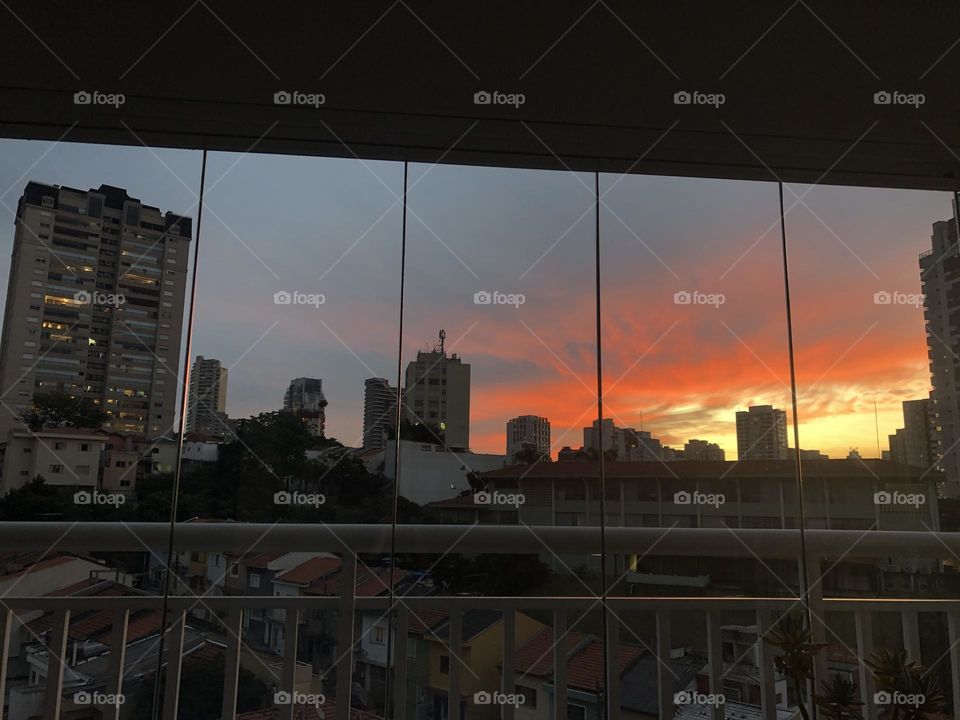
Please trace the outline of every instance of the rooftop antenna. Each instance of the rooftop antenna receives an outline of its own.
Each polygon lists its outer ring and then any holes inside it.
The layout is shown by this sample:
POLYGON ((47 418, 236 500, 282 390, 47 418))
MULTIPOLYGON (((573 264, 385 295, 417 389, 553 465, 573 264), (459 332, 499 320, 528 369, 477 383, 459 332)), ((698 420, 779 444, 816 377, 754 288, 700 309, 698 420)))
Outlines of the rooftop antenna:
POLYGON ((445 354, 444 346, 446 334, 444 329, 441 328, 439 332, 439 343, 435 351, 441 354, 445 354))

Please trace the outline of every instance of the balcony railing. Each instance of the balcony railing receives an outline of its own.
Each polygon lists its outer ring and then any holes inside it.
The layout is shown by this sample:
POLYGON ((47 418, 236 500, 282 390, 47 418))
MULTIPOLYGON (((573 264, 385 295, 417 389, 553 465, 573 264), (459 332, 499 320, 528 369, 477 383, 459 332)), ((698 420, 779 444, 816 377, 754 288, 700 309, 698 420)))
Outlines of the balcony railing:
MULTIPOLYGON (((960 708, 960 599, 872 598, 823 597, 819 581, 820 558, 879 561, 906 555, 927 560, 960 557, 960 533, 807 530, 805 546, 813 574, 810 602, 814 617, 823 618, 825 612, 851 614, 855 622, 860 692, 867 720, 877 719, 874 678, 864 662, 873 650, 873 614, 899 612, 904 646, 910 658, 920 661, 920 616, 925 613, 946 613, 953 705, 960 708)), ((235 717, 243 612, 266 608, 286 611, 280 691, 295 692, 297 635, 308 611, 337 611, 336 720, 349 720, 356 612, 365 610, 388 613, 390 596, 359 597, 350 592, 335 596, 297 597, 249 596, 203 596, 203 606, 220 614, 228 637, 221 718, 235 717)), ((779 614, 797 606, 797 597, 691 597, 607 596, 608 631, 604 646, 607 659, 619 657, 621 612, 650 610, 656 617, 657 682, 660 718, 674 717, 673 684, 667 666, 671 652, 671 623, 674 612, 695 611, 707 619, 707 667, 712 693, 722 693, 724 671, 720 614, 725 611, 752 611, 761 638, 779 614)), ((175 551, 223 551, 238 555, 253 552, 323 551, 343 554, 340 588, 355 588, 358 553, 389 553, 393 528, 388 525, 275 525, 206 523, 177 525, 175 551)), ((88 597, 5 597, 0 599, 0 697, 4 693, 5 661, 15 612, 42 610, 55 614, 49 650, 60 662, 48 662, 44 718, 54 720, 60 716, 71 613, 104 608, 114 613, 106 694, 120 693, 130 612, 163 607, 162 596, 88 597)), ((608 528, 604 544, 608 554, 798 560, 802 548, 797 530, 608 528)), ((456 553, 541 554, 546 546, 556 553, 582 554, 599 542, 599 528, 472 526, 398 525, 394 549, 399 553, 438 554, 438 548, 453 548, 456 553)), ((552 611, 555 637, 563 636, 568 627, 568 613, 598 606, 598 596, 507 597, 407 596, 394 602, 396 637, 406 638, 410 612, 437 608, 449 612, 449 649, 455 655, 463 645, 463 612, 474 609, 495 609, 503 612, 502 693, 515 693, 514 656, 518 610, 552 611)), ((0 524, 0 547, 22 550, 78 552, 98 551, 167 553, 167 523, 6 523, 0 524)), ((171 595, 166 602, 170 613, 163 718, 176 719, 188 612, 199 602, 193 595, 171 595)), ((762 720, 777 720, 773 647, 761 640, 757 648, 762 720)), ((407 704, 407 652, 397 652, 393 660, 393 717, 403 718, 407 704)), ((555 719, 567 720, 566 653, 554 652, 555 719)), ((449 663, 448 719, 461 720, 461 672, 457 663, 449 663)), ((606 698, 620 698, 619 673, 611 672, 605 690, 606 698)), ((609 702, 607 718, 619 720, 620 702, 609 702)), ((825 625, 814 620, 814 639, 825 640, 825 625)), ((826 677, 826 659, 819 658, 816 667, 817 680, 826 677)), ((281 705, 280 718, 292 720, 294 705, 281 705)), ((514 706, 502 706, 502 718, 513 720, 514 706)), ((713 707, 713 720, 724 720, 724 706, 713 707)), ((118 705, 106 717, 120 717, 118 705)))

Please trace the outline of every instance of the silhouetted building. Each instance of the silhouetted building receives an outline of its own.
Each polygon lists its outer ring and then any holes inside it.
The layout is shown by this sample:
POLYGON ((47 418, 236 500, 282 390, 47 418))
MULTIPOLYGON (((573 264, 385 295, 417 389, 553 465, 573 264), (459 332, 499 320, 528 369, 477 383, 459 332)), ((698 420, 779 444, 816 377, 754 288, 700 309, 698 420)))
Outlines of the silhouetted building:
POLYGON ((370 378, 365 380, 364 397, 363 432, 363 448, 367 450, 383 448, 396 426, 396 406, 398 394, 397 388, 392 388, 388 380, 383 378, 370 378))
POLYGON ((601 425, 600 420, 595 420, 590 427, 583 428, 584 444, 584 449, 598 452, 601 446, 601 439, 604 453, 608 456, 613 455, 618 461, 655 461, 663 459, 663 448, 660 440, 653 437, 649 431, 638 430, 631 428, 617 428, 612 419, 604 418, 601 425))
POLYGON ((890 458, 893 462, 927 468, 934 462, 936 449, 935 430, 929 413, 930 405, 929 398, 915 400, 903 401, 904 427, 896 430, 895 434, 889 436, 890 458))
POLYGON ((506 451, 508 460, 512 460, 516 454, 526 448, 531 448, 539 456, 549 459, 551 446, 550 423, 547 418, 533 415, 522 415, 507 421, 506 430, 506 451))
POLYGON ((187 432, 195 432, 213 436, 222 436, 230 434, 225 409, 228 370, 216 359, 197 356, 192 368, 190 378, 186 427, 187 432))
POLYGON ((768 405, 750 406, 747 411, 737 411, 736 416, 738 459, 767 460, 783 460, 789 457, 788 449, 785 411, 768 405))
POLYGON ((325 433, 325 409, 328 404, 322 390, 322 379, 302 377, 293 379, 285 393, 283 410, 294 413, 305 421, 312 435, 322 437, 325 433))
POLYGON ((696 461, 725 461, 725 452, 716 444, 704 440, 692 439, 687 441, 684 446, 682 459, 696 461))
POLYGON ((173 432, 187 264, 192 228, 191 219, 144 204, 123 189, 107 185, 87 191, 66 187, 29 182, 18 202, 0 352, 0 393, 9 407, 0 416, 0 438, 20 424, 18 418, 31 407, 34 395, 60 391, 99 404, 107 414, 107 428, 150 438, 173 432))
POLYGON ((919 261, 921 285, 924 297, 924 314, 931 381, 929 413, 933 416, 933 458, 942 472, 943 491, 946 496, 960 495, 960 391, 955 360, 960 349, 960 333, 953 318, 960 309, 960 290, 954 280, 960 273, 960 252, 958 248, 957 220, 959 209, 955 206, 953 219, 934 222, 932 228, 931 249, 921 254, 919 261))
POLYGON ((413 424, 424 423, 437 429, 445 444, 452 448, 469 448, 470 390, 470 365, 462 362, 456 354, 447 355, 444 345, 445 333, 441 329, 438 343, 432 352, 419 351, 416 360, 408 364, 405 375, 404 406, 406 418, 413 424))

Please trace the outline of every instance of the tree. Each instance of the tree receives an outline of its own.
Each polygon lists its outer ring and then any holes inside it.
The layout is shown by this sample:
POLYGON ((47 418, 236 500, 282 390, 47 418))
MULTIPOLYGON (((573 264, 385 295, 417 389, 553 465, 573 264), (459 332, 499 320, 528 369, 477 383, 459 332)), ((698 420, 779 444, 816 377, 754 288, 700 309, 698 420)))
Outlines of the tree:
POLYGON ((511 460, 514 464, 531 465, 541 462, 550 462, 550 458, 548 453, 542 453, 538 451, 534 445, 524 443, 523 448, 515 452, 511 460))
POLYGON ((36 431, 48 428, 60 428, 67 427, 100 429, 108 417, 100 406, 85 398, 77 398, 61 391, 34 395, 32 408, 22 417, 30 429, 36 431))

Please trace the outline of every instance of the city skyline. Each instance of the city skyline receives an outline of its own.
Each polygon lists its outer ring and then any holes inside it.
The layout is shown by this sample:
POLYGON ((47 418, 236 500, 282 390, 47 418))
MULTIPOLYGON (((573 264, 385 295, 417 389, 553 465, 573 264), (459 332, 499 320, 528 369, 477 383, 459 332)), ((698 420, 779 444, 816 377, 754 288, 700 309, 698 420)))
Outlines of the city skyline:
MULTIPOLYGON (((400 165, 372 162, 370 170, 337 160, 211 154, 204 226, 193 354, 220 358, 231 373, 230 416, 241 417, 276 408, 276 389, 302 373, 302 356, 321 369, 329 404, 327 434, 351 446, 362 443, 363 382, 381 376, 396 384, 399 280, 399 205, 377 177, 393 189, 400 187, 400 165), (324 293, 320 307, 277 307, 271 295, 282 290, 324 293), (288 205, 287 215, 257 213, 253 197, 264 207, 288 205), (285 174, 291 181, 274 188, 261 179, 285 174), (267 297, 249 290, 260 284, 271 290, 267 297)), ((789 408, 778 237, 766 228, 776 219, 774 184, 630 176, 609 193, 602 237, 604 381, 609 390, 605 414, 621 426, 643 427, 674 448, 697 436, 719 444, 731 458, 735 442, 732 414, 752 404, 789 408), (675 292, 724 292, 723 306, 675 305, 675 292), (690 252, 699 253, 695 271, 688 268, 690 252)), ((427 225, 412 218, 408 243, 403 362, 430 348, 438 326, 447 328, 449 348, 472 365, 471 449, 502 453, 504 421, 529 412, 551 418, 553 454, 564 445, 577 446, 582 427, 596 418, 592 219, 587 189, 569 173, 416 166, 411 169, 411 208, 427 225), (525 294, 520 306, 473 304, 478 290, 525 294), (532 201, 539 208, 534 219, 524 206, 532 201), (517 261, 504 269, 505 251, 517 261)), ((950 199, 945 193, 817 187, 805 200, 830 229, 801 207, 787 218, 795 246, 815 249, 792 262, 802 447, 815 447, 835 458, 858 446, 864 457, 876 455, 875 399, 883 438, 902 426, 901 401, 924 397, 930 386, 921 313, 913 306, 874 304, 875 292, 920 293, 917 255, 929 248, 931 223, 950 217, 950 199)), ((8 206, 28 179, 81 187, 110 183, 165 209, 194 215, 196 199, 175 175, 199 183, 199 157, 180 151, 136 149, 57 144, 34 168, 36 145, 6 141, 12 161, 0 176, 11 189, 2 199, 8 206)), ((12 216, 5 213, 0 243, 12 238, 12 216)), ((611 186, 620 178, 602 175, 602 185, 611 186)))

